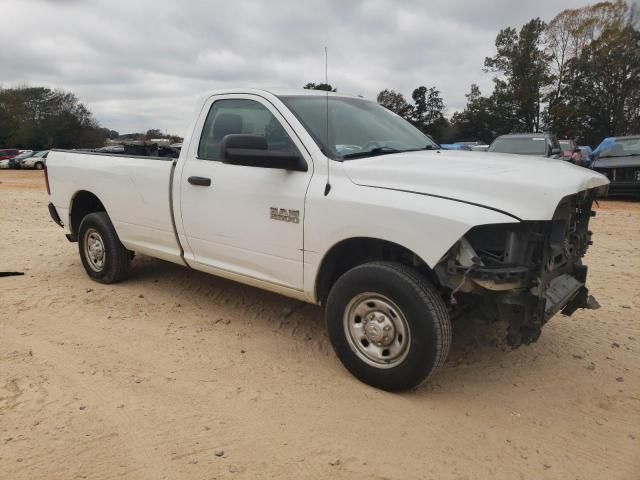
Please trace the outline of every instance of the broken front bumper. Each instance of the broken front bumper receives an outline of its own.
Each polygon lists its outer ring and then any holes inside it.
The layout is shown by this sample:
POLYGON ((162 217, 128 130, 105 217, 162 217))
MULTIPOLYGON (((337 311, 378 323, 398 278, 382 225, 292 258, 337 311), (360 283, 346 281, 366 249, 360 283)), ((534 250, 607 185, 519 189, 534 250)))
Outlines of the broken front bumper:
POLYGON ((451 289, 451 303, 454 308, 469 306, 482 308, 487 316, 509 321, 507 340, 513 346, 532 343, 540 336, 542 326, 554 315, 561 311, 564 315, 571 315, 579 308, 598 308, 598 303, 590 295, 586 287, 587 267, 582 264, 582 258, 591 242, 591 233, 588 229, 589 220, 594 214, 590 208, 596 191, 589 191, 567 197, 560 202, 552 219, 548 221, 527 221, 514 224, 488 225, 474 227, 460 240, 436 268, 436 273, 444 285, 451 289))
POLYGON ((585 286, 587 266, 577 265, 572 273, 562 273, 550 280, 541 295, 537 288, 522 292, 508 295, 498 301, 502 304, 502 310, 509 323, 507 342, 514 347, 535 342, 540 336, 542 327, 548 320, 559 312, 569 317, 578 309, 596 309, 601 307, 585 286))

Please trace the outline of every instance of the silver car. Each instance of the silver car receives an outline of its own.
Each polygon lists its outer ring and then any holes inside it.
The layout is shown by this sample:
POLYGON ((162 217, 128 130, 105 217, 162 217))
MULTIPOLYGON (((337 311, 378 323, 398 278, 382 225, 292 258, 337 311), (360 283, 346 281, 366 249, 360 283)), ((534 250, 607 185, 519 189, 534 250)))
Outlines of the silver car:
POLYGON ((20 159, 20 168, 25 169, 35 169, 42 170, 44 167, 46 162, 46 158, 50 150, 45 150, 43 151, 39 151, 32 155, 28 157, 20 159))

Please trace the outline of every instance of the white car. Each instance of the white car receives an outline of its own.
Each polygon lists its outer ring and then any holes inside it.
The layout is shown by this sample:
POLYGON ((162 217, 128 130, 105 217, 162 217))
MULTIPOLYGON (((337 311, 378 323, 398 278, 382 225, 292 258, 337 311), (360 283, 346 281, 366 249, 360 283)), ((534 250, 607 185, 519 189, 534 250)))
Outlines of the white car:
POLYGON ((594 196, 607 188, 608 180, 598 173, 563 162, 544 159, 534 162, 517 155, 443 150, 411 124, 372 101, 321 91, 216 90, 202 98, 178 159, 51 150, 46 171, 52 217, 78 245, 85 272, 97 282, 114 283, 127 277, 134 251, 324 306, 330 342, 345 367, 361 381, 392 392, 413 387, 445 363, 452 340, 451 315, 469 310, 508 321, 507 341, 514 346, 537 341, 543 324, 559 311, 569 315, 578 308, 593 308, 598 305, 585 288, 587 269, 581 260, 592 239, 588 228, 594 196))
POLYGON ((20 168, 25 169, 36 169, 40 170, 44 169, 46 162, 47 157, 49 153, 49 149, 44 151, 39 151, 32 155, 28 157, 24 158, 20 160, 20 168))

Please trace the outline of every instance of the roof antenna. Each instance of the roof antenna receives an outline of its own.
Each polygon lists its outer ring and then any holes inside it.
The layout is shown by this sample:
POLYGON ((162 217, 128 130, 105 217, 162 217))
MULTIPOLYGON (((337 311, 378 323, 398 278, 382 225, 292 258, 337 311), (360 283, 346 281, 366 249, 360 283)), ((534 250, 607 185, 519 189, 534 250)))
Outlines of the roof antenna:
MULTIPOLYGON (((330 165, 332 161, 328 154, 329 152, 329 89, 326 92, 326 130, 327 170, 327 182, 325 186, 324 195, 327 196, 331 190, 330 177, 330 165)), ((325 45, 325 84, 327 89, 329 88, 328 79, 328 55, 327 48, 325 45)))

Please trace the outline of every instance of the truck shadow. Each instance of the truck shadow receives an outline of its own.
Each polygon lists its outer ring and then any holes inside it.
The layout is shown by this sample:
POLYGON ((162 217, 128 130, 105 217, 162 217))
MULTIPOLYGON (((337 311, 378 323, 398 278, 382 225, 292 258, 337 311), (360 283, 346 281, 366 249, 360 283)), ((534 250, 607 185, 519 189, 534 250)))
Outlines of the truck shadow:
MULTIPOLYGON (((325 330, 323 308, 219 277, 192 270, 170 263, 144 256, 139 256, 135 258, 133 275, 125 284, 137 283, 157 292, 167 302, 187 306, 199 313, 204 313, 205 322, 233 322, 236 327, 259 334, 274 334, 291 338, 293 342, 305 343, 304 349, 310 349, 326 359, 323 363, 327 369, 335 369, 337 363, 325 330)), ((527 374, 523 370, 537 369, 536 365, 514 359, 522 356, 504 342, 507 323, 496 323, 488 324, 471 316, 455 320, 453 341, 449 358, 444 368, 428 381, 417 389, 418 393, 441 391, 447 386, 455 387, 455 382, 464 382, 482 375, 485 381, 491 381, 492 371, 503 382, 505 375, 509 376, 509 369, 514 377, 527 374)), ((314 359, 315 368, 319 368, 317 355, 314 359)))

